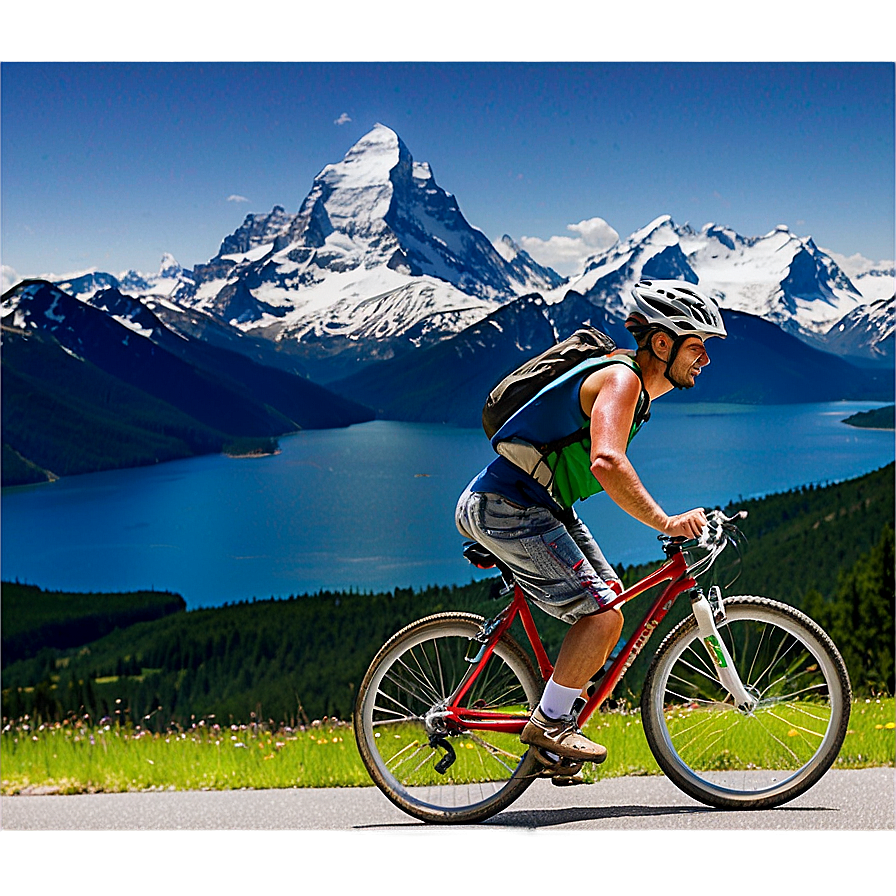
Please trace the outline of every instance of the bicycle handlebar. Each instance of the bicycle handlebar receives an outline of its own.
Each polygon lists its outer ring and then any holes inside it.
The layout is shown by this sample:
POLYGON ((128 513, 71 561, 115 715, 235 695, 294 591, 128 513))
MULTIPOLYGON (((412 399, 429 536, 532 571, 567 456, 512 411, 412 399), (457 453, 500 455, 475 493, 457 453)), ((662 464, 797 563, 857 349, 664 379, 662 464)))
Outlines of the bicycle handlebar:
POLYGON ((719 509, 707 511, 707 524, 700 536, 696 538, 687 539, 682 536, 657 536, 662 543, 664 552, 669 556, 678 552, 685 552, 696 549, 706 553, 688 565, 690 575, 700 575, 708 570, 731 539, 737 544, 741 534, 735 522, 747 518, 747 511, 741 510, 728 517, 719 509))
POLYGON ((699 538, 687 539, 683 536, 674 536, 660 535, 656 537, 665 545, 694 546, 707 543, 707 536, 712 533, 714 526, 724 529, 733 527, 735 521, 746 518, 749 513, 745 510, 741 510, 729 517, 718 509, 707 511, 705 510, 708 522, 699 538))

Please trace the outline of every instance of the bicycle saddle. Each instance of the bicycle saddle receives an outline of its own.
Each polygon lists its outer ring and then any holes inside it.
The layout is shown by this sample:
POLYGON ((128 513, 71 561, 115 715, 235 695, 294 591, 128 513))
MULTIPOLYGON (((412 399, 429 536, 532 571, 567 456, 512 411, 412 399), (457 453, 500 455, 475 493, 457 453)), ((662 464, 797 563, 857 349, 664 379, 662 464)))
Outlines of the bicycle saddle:
POLYGON ((509 567, 501 561, 489 550, 477 542, 464 542, 463 556, 473 565, 480 569, 486 569, 497 568, 508 586, 513 582, 513 574, 509 567))
POLYGON ((486 548, 477 542, 472 541, 464 543, 463 553, 464 557, 473 565, 481 569, 488 569, 496 567, 498 563, 497 558, 486 548))

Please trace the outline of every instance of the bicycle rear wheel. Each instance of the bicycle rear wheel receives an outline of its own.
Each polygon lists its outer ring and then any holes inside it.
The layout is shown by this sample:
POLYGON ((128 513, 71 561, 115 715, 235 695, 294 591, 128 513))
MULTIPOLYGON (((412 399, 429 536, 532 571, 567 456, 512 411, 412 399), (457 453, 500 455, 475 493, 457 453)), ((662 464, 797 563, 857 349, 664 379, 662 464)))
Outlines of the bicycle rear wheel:
POLYGON ((706 804, 721 808, 770 808, 791 800, 811 787, 833 765, 844 739, 849 717, 851 693, 846 668, 834 644, 818 625, 794 608, 765 598, 740 596, 725 600, 727 621, 718 627, 746 690, 759 701, 751 713, 741 713, 720 683, 692 616, 670 631, 650 666, 642 695, 642 719, 648 744, 662 770, 685 793, 706 804))
MULTIPOLYGON (((443 724, 438 714, 473 666, 470 661, 483 645, 474 640, 481 630, 482 618, 469 613, 444 613, 427 617, 406 627, 390 639, 374 659, 359 689, 353 717, 355 735, 361 757, 376 786, 399 808, 422 821, 453 824, 477 822, 496 814, 516 799, 531 782, 539 766, 515 734, 479 730, 466 731, 443 724)), ((506 634, 498 644, 465 698, 464 705, 484 710, 518 713, 525 720, 539 700, 543 686, 524 651, 506 634)))

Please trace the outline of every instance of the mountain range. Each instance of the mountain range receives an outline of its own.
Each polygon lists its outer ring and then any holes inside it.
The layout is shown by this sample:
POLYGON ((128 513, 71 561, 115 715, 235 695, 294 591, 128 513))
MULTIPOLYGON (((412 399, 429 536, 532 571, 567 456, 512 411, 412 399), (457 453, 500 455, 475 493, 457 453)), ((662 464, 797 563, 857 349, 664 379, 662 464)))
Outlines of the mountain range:
POLYGON ((256 452, 276 436, 302 429, 344 426, 372 419, 372 412, 354 400, 343 398, 295 373, 254 361, 244 354, 184 335, 166 326, 144 303, 113 288, 103 289, 84 303, 45 281, 24 281, 2 297, 2 389, 3 485, 9 485, 108 468, 151 463, 238 446, 256 452))
MULTIPOLYGON (((758 402, 816 401, 843 398, 888 399, 892 394, 894 295, 869 302, 827 252, 781 225, 761 237, 746 237, 714 223, 697 230, 664 214, 585 262, 580 272, 567 278, 538 263, 507 234, 494 244, 464 218, 457 200, 437 183, 430 164, 416 161, 395 131, 378 124, 335 163, 324 166, 295 214, 278 205, 266 214, 249 214, 209 261, 184 269, 168 254, 155 274, 93 272, 54 281, 25 281, 3 295, 4 375, 11 343, 21 364, 26 343, 91 364, 108 376, 224 435, 270 435, 305 426, 344 425, 378 415, 476 426, 485 393, 504 372, 587 321, 606 330, 621 344, 631 344, 623 326, 630 287, 641 278, 677 278, 696 283, 719 299, 732 337, 713 348, 713 372, 693 395, 698 399, 758 402), (190 384, 180 396, 174 382, 190 384)), ((893 271, 877 271, 875 283, 893 282, 893 271)))

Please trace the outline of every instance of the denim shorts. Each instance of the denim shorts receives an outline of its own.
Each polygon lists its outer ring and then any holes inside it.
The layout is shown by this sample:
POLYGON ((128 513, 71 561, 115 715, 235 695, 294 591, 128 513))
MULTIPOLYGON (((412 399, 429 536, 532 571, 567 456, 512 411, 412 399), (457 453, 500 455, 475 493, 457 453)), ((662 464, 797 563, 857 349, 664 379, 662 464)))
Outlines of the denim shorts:
POLYGON ((461 534, 484 545, 512 570, 517 582, 530 600, 546 612, 570 624, 585 616, 601 612, 616 596, 604 579, 619 579, 588 530, 577 517, 569 526, 561 522, 546 508, 539 506, 524 507, 494 493, 474 493, 468 489, 460 496, 456 511, 456 525, 461 534))

